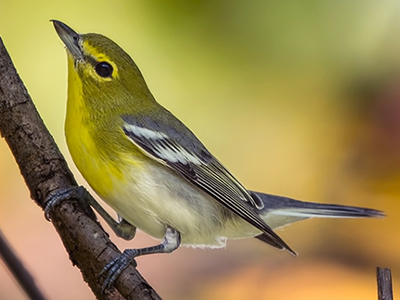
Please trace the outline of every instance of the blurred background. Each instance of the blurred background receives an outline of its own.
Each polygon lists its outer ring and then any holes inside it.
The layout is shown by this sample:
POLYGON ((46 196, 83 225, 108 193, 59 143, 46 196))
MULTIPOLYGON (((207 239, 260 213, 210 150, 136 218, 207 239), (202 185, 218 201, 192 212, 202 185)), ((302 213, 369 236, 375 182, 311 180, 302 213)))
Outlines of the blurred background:
MULTIPOLYGON (((239 180, 250 189, 306 200, 371 207, 385 211, 388 218, 363 220, 307 220, 277 231, 300 255, 296 258, 254 240, 229 241, 225 250, 206 250, 182 248, 170 255, 155 255, 138 259, 138 269, 164 299, 297 299, 377 299, 375 272, 377 266, 392 268, 395 295, 400 296, 400 239, 400 2, 396 0, 279 1, 197 0, 144 1, 140 0, 92 1, 0 0, 0 34, 41 115, 82 185, 86 184, 74 167, 66 147, 63 131, 66 101, 66 56, 62 43, 49 20, 59 19, 77 31, 102 33, 115 41, 131 55, 142 71, 156 99, 184 121, 239 180)), ((0 139, 0 228, 49 299, 94 299, 77 268, 73 267, 52 225, 45 220, 42 211, 32 200, 6 143, 0 139)), ((27 299, 1 262, 0 262, 0 299, 27 299)), ((126 242, 111 235, 121 249, 153 245, 155 241, 141 232, 133 241, 126 242)))

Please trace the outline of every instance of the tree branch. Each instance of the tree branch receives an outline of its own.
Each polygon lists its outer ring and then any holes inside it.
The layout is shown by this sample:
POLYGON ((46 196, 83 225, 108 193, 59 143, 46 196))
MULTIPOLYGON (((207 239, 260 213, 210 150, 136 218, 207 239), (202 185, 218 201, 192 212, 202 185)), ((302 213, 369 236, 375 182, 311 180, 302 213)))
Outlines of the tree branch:
POLYGON ((392 281, 391 270, 387 268, 383 268, 377 267, 377 278, 378 296, 378 300, 393 300, 392 281))
POLYGON ((3 260, 5 264, 13 275, 17 281, 21 286, 27 295, 31 300, 44 300, 46 299, 35 283, 33 278, 27 270, 11 248, 0 230, 0 256, 3 260))
MULTIPOLYGON (((50 192, 62 188, 68 188, 77 184, 62 155, 39 115, 27 91, 15 69, 3 43, 0 37, 0 133, 6 140, 14 156, 31 194, 31 198, 43 209, 46 204, 46 198, 50 192)), ((60 236, 73 264, 81 270, 83 278, 88 284, 98 299, 161 299, 142 277, 133 266, 129 266, 116 281, 114 289, 104 295, 101 291, 103 278, 98 276, 104 266, 120 253, 116 246, 110 241, 107 234, 96 220, 86 215, 76 199, 70 199, 55 208, 51 215, 53 224, 60 236)))

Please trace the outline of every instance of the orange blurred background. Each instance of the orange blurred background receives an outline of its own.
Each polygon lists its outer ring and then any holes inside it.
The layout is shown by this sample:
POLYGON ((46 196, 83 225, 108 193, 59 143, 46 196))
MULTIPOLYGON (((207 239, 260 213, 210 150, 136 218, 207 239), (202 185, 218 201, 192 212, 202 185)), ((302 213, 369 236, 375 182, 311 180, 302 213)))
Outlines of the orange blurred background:
MULTIPOLYGON (((397 1, 250 1, 159 1, 130 0, 100 1, 0 0, 0 34, 41 115, 69 162, 80 183, 86 185, 72 164, 63 135, 66 95, 66 55, 49 19, 59 19, 78 31, 102 33, 115 41, 131 55, 142 71, 156 99, 184 121, 243 184, 250 189, 306 200, 371 207, 387 212, 387 218, 375 220, 307 220, 277 231, 300 254, 297 258, 271 248, 256 240, 229 241, 225 250, 180 249, 169 255, 156 255, 137 259, 139 270, 164 299, 252 299, 376 299, 375 266, 390 267, 394 278, 394 293, 399 295, 400 245, 398 234, 400 215, 400 6, 397 1)), ((45 220, 42 211, 31 201, 26 187, 6 143, 0 139, 0 228, 49 299, 94 299, 77 268, 73 267, 52 225, 45 220)), ((0 299, 27 299, 4 266, 0 262, 0 299)), ((155 241, 141 232, 133 241, 127 242, 111 236, 121 249, 152 245, 155 241)))

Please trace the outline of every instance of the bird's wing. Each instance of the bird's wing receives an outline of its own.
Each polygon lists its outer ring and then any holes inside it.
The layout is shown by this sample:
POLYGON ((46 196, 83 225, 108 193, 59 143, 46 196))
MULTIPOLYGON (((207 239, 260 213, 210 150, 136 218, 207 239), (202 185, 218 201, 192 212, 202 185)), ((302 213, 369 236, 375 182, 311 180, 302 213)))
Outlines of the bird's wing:
POLYGON ((283 248, 293 252, 287 244, 265 223, 254 208, 261 209, 262 202, 257 202, 258 198, 253 198, 250 194, 226 169, 216 158, 212 156, 200 141, 196 138, 192 132, 176 119, 173 127, 166 125, 162 120, 156 121, 143 118, 134 118, 131 116, 121 116, 124 121, 123 130, 128 138, 145 154, 151 158, 167 166, 179 174, 184 178, 210 195, 226 207, 245 220, 263 232, 283 248))

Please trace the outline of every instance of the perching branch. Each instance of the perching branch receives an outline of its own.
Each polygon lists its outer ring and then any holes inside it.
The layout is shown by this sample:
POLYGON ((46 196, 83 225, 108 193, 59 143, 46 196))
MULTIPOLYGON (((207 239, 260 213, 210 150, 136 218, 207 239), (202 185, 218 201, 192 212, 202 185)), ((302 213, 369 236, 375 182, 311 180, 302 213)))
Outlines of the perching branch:
MULTIPOLYGON (((7 142, 14 156, 31 194, 31 198, 43 209, 46 204, 46 198, 51 192, 61 188, 68 188, 77 184, 62 155, 39 115, 27 91, 15 69, 3 43, 0 37, 0 134, 7 142)), ((104 278, 98 276, 105 265, 121 253, 109 239, 107 234, 95 219, 88 216, 81 207, 77 199, 70 199, 55 208, 51 215, 52 223, 60 236, 73 264, 81 270, 83 278, 88 284, 98 299, 161 299, 142 277, 132 265, 121 274, 115 284, 116 289, 103 294, 101 290, 104 278)))

